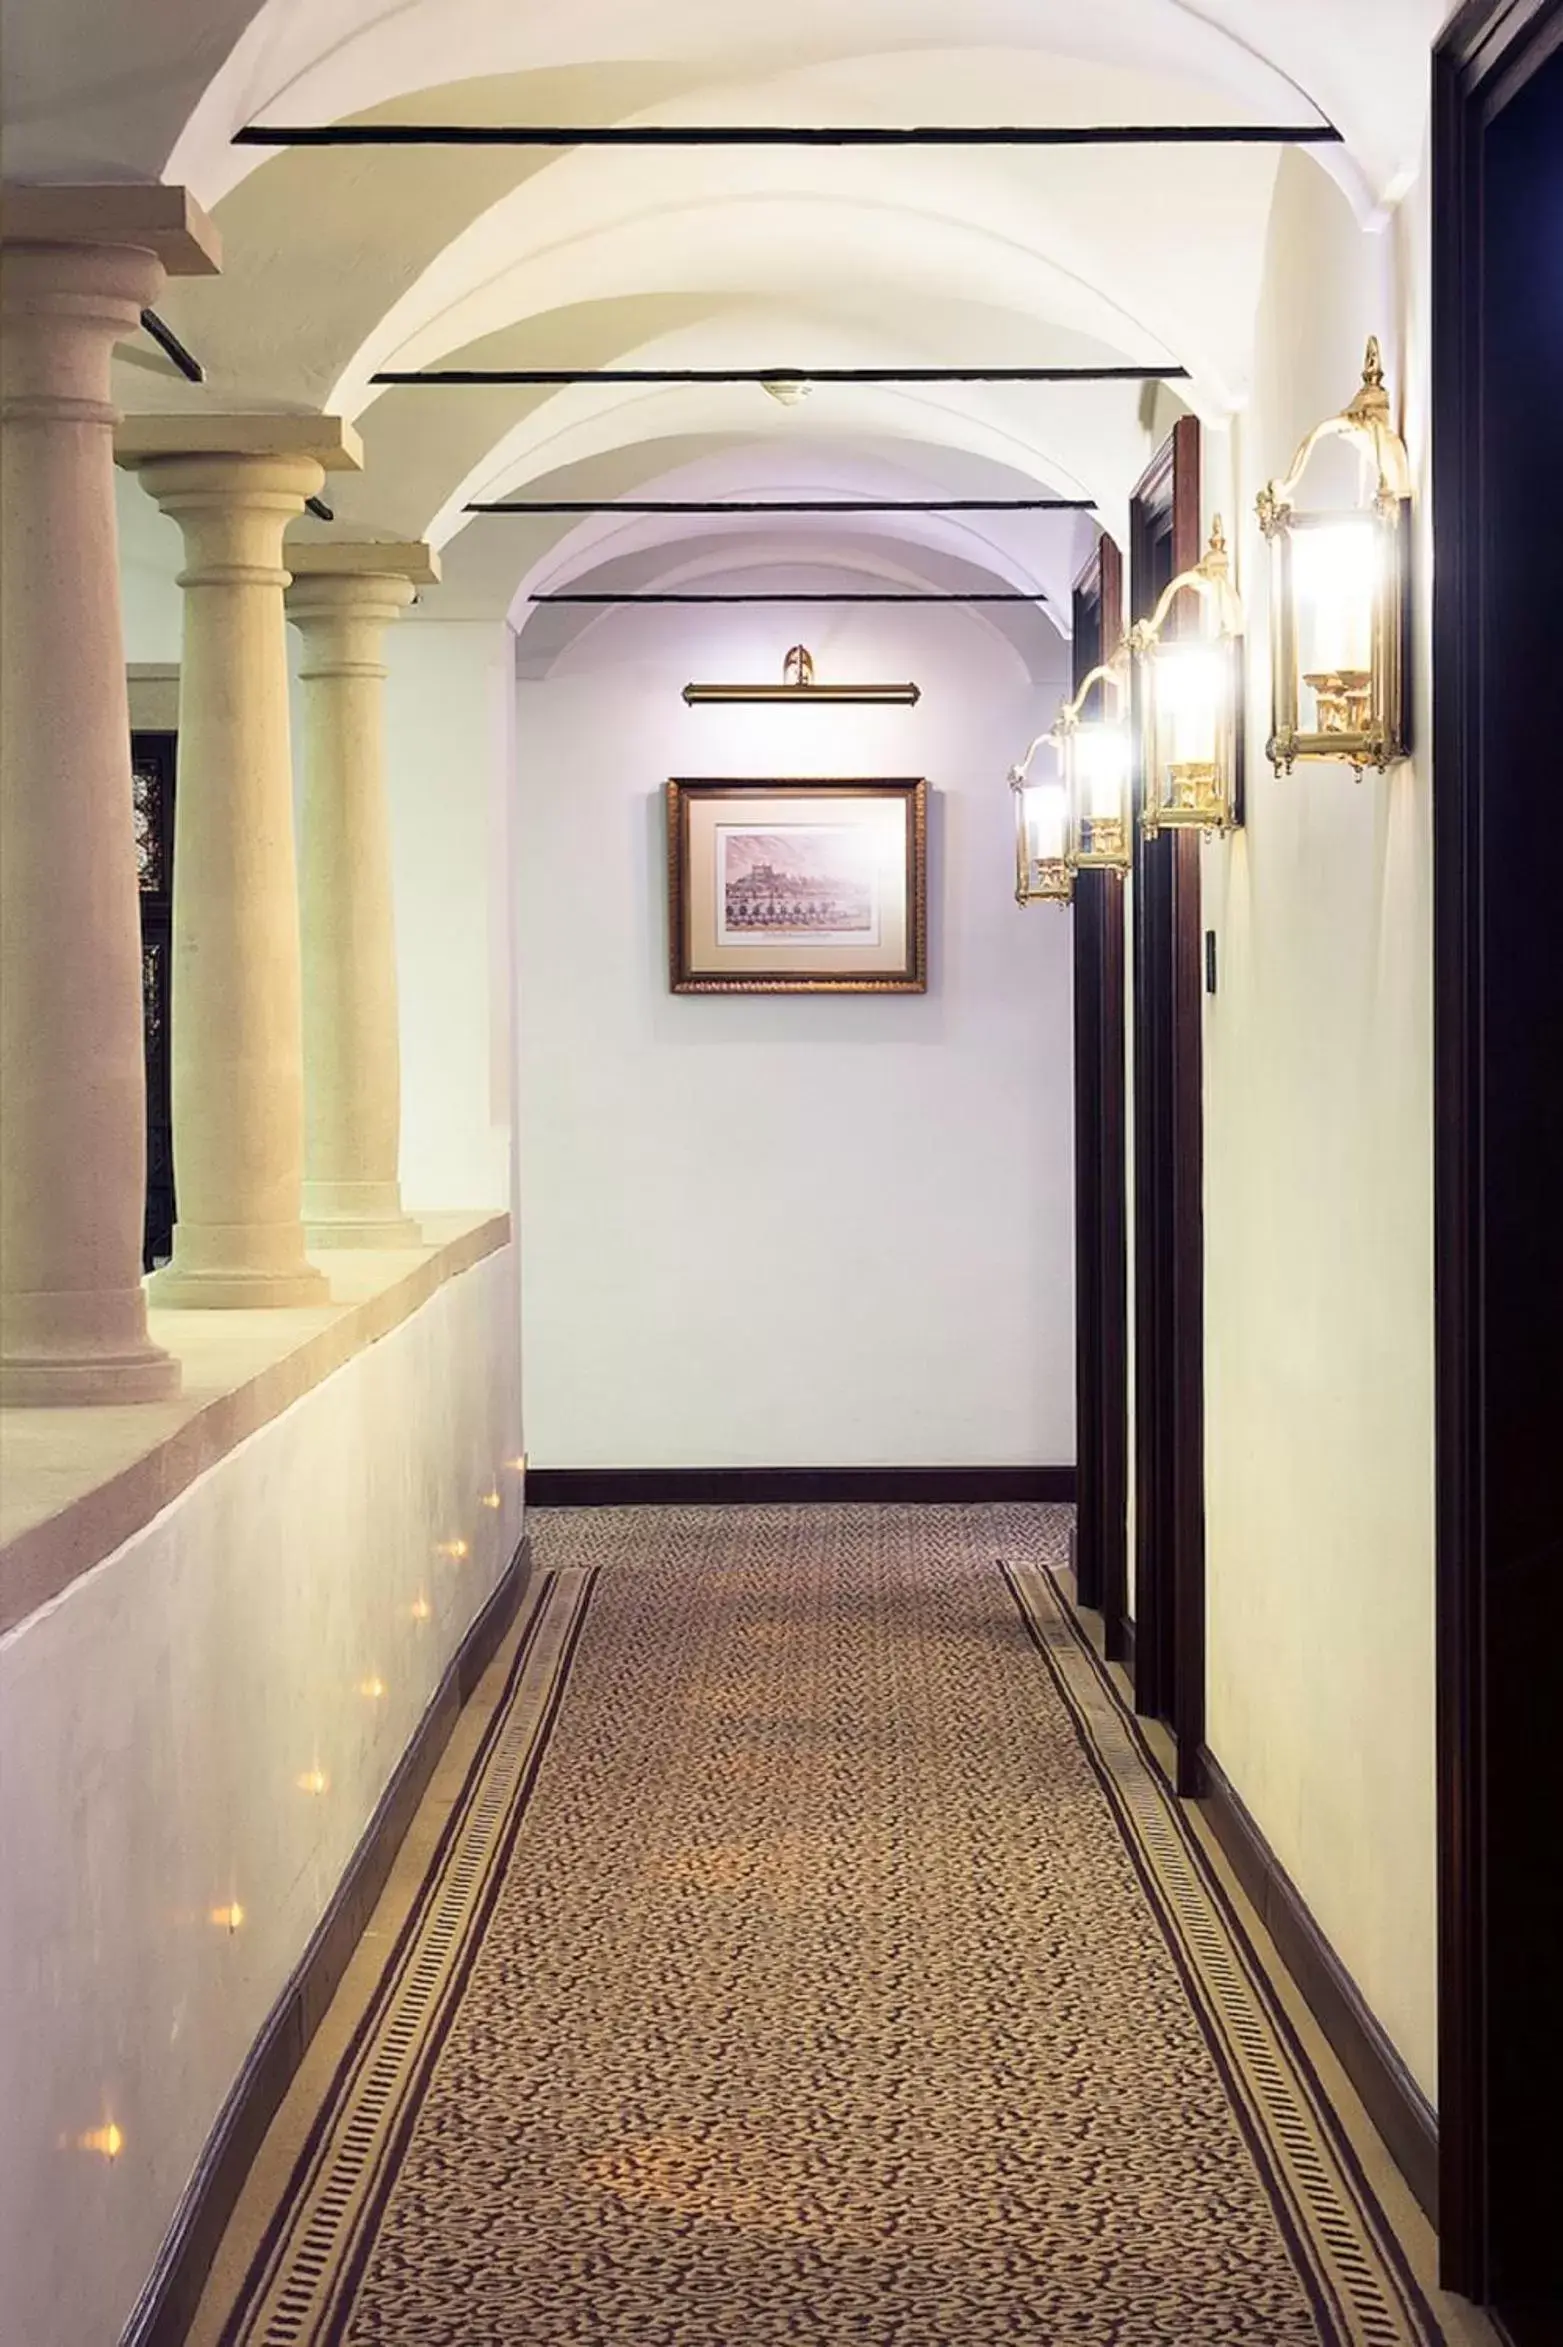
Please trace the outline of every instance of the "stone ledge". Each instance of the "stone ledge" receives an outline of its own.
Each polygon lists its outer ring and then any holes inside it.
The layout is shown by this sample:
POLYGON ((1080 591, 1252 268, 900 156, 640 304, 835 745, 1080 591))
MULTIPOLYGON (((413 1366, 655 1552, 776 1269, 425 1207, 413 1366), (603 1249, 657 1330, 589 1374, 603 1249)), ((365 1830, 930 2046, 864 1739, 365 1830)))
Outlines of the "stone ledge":
POLYGON ((170 275, 212 275, 221 271, 222 241, 215 224, 185 187, 161 183, 104 181, 83 184, 7 183, 3 193, 3 237, 6 244, 81 245, 152 250, 170 275))
POLYGON ((0 1636, 52 1601, 136 1533, 233 1449, 354 1357, 412 1316, 440 1287, 511 1241, 507 1213, 420 1216, 428 1243, 421 1248, 381 1252, 324 1251, 314 1258, 330 1276, 334 1295, 327 1306, 285 1311, 150 1311, 153 1338, 181 1360, 185 1390, 173 1401, 129 1407, 0 1411, 0 1636))

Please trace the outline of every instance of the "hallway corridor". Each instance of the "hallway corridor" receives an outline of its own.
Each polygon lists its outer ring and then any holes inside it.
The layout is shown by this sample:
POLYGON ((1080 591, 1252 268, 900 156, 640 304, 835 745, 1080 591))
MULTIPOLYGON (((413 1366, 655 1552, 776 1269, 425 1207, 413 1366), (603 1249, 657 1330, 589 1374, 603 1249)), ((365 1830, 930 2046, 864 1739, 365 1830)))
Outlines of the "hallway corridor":
POLYGON ((1213 1869, 1055 1589, 1071 1519, 1061 1507, 782 1507, 544 1512, 534 1518, 534 1573, 520 1624, 490 1675, 491 1717, 458 1755, 462 1779, 412 1836, 422 1883, 356 2030, 329 2020, 293 2095, 258 2167, 193 2336, 233 2347, 348 2341, 387 2347, 741 2347, 778 2340, 970 2347, 1011 2339, 1195 2347, 1397 2347, 1441 2332, 1213 1869))

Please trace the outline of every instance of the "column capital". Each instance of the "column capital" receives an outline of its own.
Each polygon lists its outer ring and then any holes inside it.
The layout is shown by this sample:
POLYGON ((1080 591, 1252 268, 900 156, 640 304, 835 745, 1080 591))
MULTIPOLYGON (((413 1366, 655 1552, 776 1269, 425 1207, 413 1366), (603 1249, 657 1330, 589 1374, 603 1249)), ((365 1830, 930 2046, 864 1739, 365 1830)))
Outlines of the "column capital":
POLYGON ((439 583, 442 573, 438 554, 425 542, 337 541, 309 540, 287 544, 285 554, 295 582, 322 580, 402 579, 415 587, 439 583))
POLYGON ((220 271, 222 252, 219 230, 186 188, 153 183, 34 184, 6 183, 0 191, 0 248, 79 247, 140 250, 154 255, 166 275, 211 275, 220 271))
POLYGON ((361 471, 363 460, 362 442, 353 425, 341 417, 316 413, 257 412, 229 414, 139 414, 126 418, 115 435, 116 461, 132 471, 196 459, 204 464, 232 463, 236 487, 245 478, 245 467, 277 459, 311 462, 323 471, 361 471))
POLYGON ((415 600, 418 587, 439 582, 441 572, 438 557, 425 543, 316 542, 284 545, 283 559, 293 577, 285 598, 288 616, 307 638, 317 638, 311 663, 318 672, 318 656, 333 658, 333 666, 362 667, 367 657, 361 627, 375 628, 392 621, 415 600), (334 635, 343 638, 327 656, 326 645, 334 635))

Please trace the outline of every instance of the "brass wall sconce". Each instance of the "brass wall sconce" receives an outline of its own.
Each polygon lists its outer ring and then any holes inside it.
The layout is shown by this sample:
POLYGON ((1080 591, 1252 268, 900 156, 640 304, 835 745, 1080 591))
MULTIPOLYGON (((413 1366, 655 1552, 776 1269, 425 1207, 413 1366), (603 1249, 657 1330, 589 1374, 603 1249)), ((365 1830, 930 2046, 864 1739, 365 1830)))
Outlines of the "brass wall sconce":
POLYGON ((1368 765, 1382 771, 1408 751, 1405 696, 1410 470, 1405 445, 1392 424, 1378 341, 1368 340, 1361 387, 1344 411, 1317 426, 1303 441, 1285 478, 1270 482, 1257 499, 1258 518, 1272 548, 1272 730, 1266 751, 1279 775, 1300 760, 1342 760, 1361 774, 1368 765), (1355 507, 1298 511, 1294 501, 1303 475, 1322 442, 1345 439, 1361 457, 1361 490, 1367 494, 1355 507))
POLYGON ((1009 781, 1015 800, 1016 834, 1016 903, 1023 905, 1040 902, 1067 903, 1073 899, 1074 873, 1068 855, 1070 836, 1070 804, 1061 766, 1041 780, 1031 779, 1031 768, 1038 751, 1045 747, 1058 754, 1058 736, 1051 732, 1036 736, 1021 761, 1010 770, 1009 781))
POLYGON ((1067 858, 1073 870, 1097 868, 1128 871, 1132 860, 1132 741, 1129 721, 1130 679, 1128 643, 1125 639, 1107 662, 1093 669, 1060 712, 1054 731, 1069 811, 1067 858))
POLYGON ((821 684, 816 681, 813 657, 804 645, 796 645, 786 653, 781 682, 766 684, 686 684, 682 697, 688 706, 716 703, 760 703, 783 704, 914 706, 920 701, 920 688, 914 683, 878 684, 821 684))
POLYGON ((1129 638, 1139 680, 1139 714, 1144 776, 1140 829, 1149 838, 1164 829, 1232 830, 1242 819, 1242 605, 1234 586, 1220 517, 1215 518, 1204 558, 1167 584, 1150 618, 1136 623, 1129 638), (1170 626, 1180 598, 1195 597, 1203 625, 1199 634, 1170 626))

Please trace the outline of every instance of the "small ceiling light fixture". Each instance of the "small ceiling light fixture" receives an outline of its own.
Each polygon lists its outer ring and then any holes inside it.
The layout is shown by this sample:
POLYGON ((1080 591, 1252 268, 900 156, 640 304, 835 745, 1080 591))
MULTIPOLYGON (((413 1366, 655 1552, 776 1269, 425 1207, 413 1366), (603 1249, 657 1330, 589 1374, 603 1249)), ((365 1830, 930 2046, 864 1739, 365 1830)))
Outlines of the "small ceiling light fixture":
POLYGON ((800 375, 777 375, 764 378, 762 387, 769 396, 781 406, 791 408, 800 404, 810 396, 814 385, 807 377, 800 375))
POLYGON ((1140 677, 1140 723, 1144 780, 1140 822, 1145 837, 1180 827, 1225 833, 1241 822, 1242 762, 1242 605, 1232 581, 1222 522, 1217 516, 1203 560, 1168 583, 1149 619, 1136 622, 1128 640, 1140 677), (1197 635, 1177 625, 1179 599, 1194 596, 1203 628, 1197 635))
POLYGON ((1011 768, 1008 779, 1015 798, 1016 834, 1016 902, 1021 905, 1043 902, 1069 903, 1074 894, 1074 872, 1068 857, 1070 826, 1069 798, 1058 756, 1058 737, 1055 731, 1036 736, 1021 761, 1011 768), (1038 752, 1045 748, 1054 755, 1054 770, 1034 780, 1030 771, 1038 752))
POLYGON ((813 656, 801 643, 790 648, 784 659, 782 681, 770 684, 686 684, 682 696, 687 706, 715 703, 829 704, 861 704, 915 706, 921 698, 917 684, 817 684, 813 656))
POLYGON ((1370 765, 1380 771, 1408 753, 1405 695, 1410 469, 1406 446, 1393 426, 1377 338, 1367 343, 1361 386, 1345 410, 1317 426, 1302 443, 1285 478, 1269 483, 1256 500, 1259 520, 1272 549, 1272 733, 1266 749, 1277 774, 1289 772, 1297 760, 1345 760, 1360 774, 1370 765), (1358 503, 1352 508, 1297 511, 1294 501, 1303 474, 1321 443, 1340 437, 1361 457, 1358 503))

